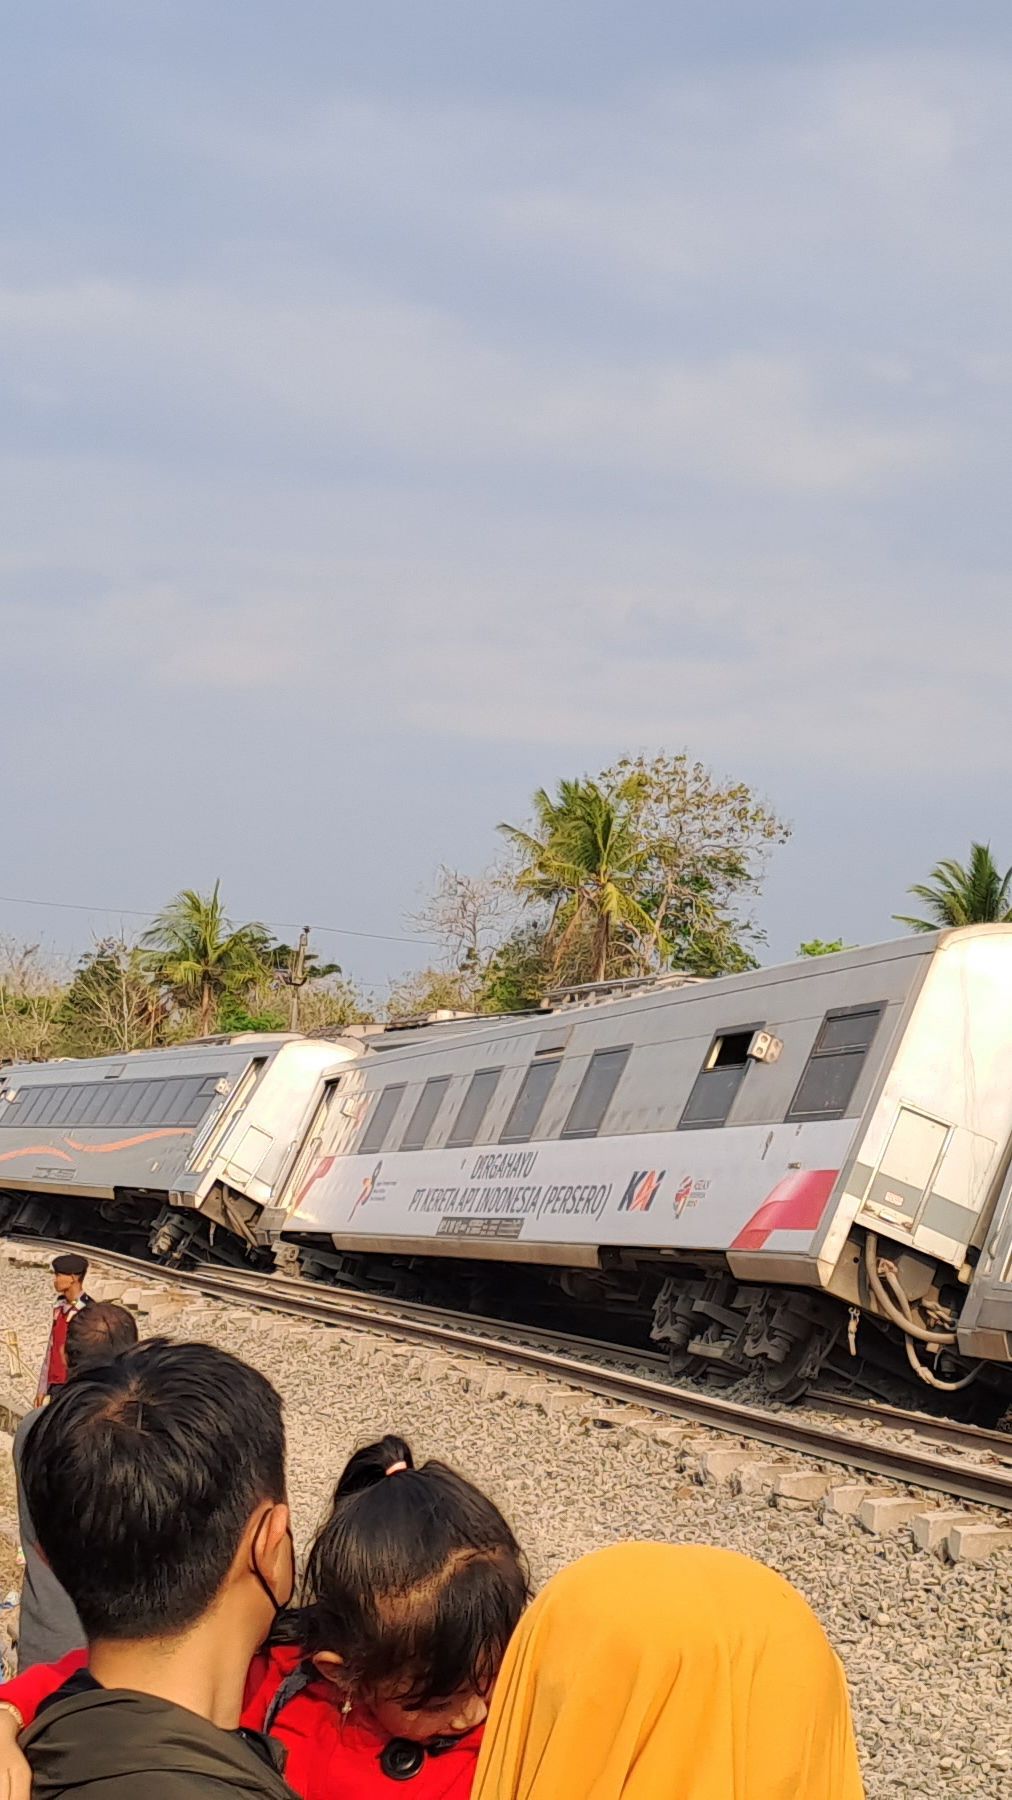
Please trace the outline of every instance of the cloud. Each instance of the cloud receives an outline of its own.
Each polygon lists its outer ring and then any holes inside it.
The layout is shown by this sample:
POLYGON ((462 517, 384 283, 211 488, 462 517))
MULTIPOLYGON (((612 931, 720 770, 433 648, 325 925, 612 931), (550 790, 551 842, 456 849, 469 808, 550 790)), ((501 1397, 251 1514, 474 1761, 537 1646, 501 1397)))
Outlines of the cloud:
POLYGON ((151 387, 199 433, 211 414, 257 416, 260 436, 270 431, 271 420, 307 430, 319 442, 382 450, 411 461, 515 463, 647 473, 658 478, 695 477, 780 492, 840 490, 907 480, 945 460, 948 450, 943 433, 929 421, 896 424, 834 398, 816 358, 790 354, 687 357, 629 349, 625 355, 548 354, 533 345, 497 341, 465 319, 379 297, 273 304, 210 288, 161 288, 90 283, 35 290, 0 290, 0 324, 15 359, 14 384, 28 405, 42 388, 47 419, 80 403, 105 387, 103 405, 116 411, 113 384, 133 368, 126 417, 151 387))

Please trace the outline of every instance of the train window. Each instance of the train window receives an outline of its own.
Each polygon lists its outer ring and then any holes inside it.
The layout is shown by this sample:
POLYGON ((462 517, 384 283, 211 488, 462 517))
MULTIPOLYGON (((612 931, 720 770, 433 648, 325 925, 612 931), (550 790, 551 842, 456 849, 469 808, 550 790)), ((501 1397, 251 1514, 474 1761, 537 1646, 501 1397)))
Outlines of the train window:
POLYGON ((480 1070, 473 1075, 447 1140, 447 1148, 470 1147, 475 1141, 503 1069, 499 1067, 480 1070))
POLYGON ((597 1051, 591 1058, 561 1134, 563 1138, 591 1137, 597 1135, 631 1052, 631 1045, 597 1051))
POLYGON ((120 1080, 113 1085, 104 1080, 82 1084, 48 1084, 21 1089, 17 1101, 0 1111, 0 1126, 66 1128, 140 1126, 194 1127, 202 1120, 212 1101, 216 1077, 174 1077, 166 1079, 120 1080))
POLYGON ((758 1024, 715 1035, 702 1068, 697 1076, 678 1124, 678 1129, 698 1129, 722 1126, 726 1121, 749 1065, 748 1049, 758 1024))
POLYGON ((882 1002, 874 1005, 831 1011, 824 1019, 786 1117, 787 1122, 841 1118, 845 1115, 884 1008, 882 1002))
POLYGON ((357 1148, 358 1153, 372 1153, 382 1148, 406 1087, 404 1083, 388 1085, 381 1091, 357 1148))
POLYGON ((534 1062, 528 1067, 499 1139, 499 1143, 521 1143, 529 1141, 535 1130, 549 1093, 558 1073, 561 1058, 545 1058, 534 1062))
POLYGON ((435 1077, 426 1081, 412 1114, 400 1145, 401 1150, 419 1150, 423 1148, 444 1099, 450 1083, 450 1077, 435 1077))

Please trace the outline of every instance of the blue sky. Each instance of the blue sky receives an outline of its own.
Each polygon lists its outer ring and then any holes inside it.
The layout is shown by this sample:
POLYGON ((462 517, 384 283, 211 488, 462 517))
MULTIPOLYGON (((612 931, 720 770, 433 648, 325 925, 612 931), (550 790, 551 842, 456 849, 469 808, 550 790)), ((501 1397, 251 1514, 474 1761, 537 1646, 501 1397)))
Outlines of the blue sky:
MULTIPOLYGON (((1008 226, 1012 21, 1006 4, 715 4, 417 0, 407 3, 39 0, 6 10, 0 76, 0 668, 3 680, 3 894, 112 907, 111 917, 0 903, 0 930, 72 952, 118 916, 220 875, 233 913, 397 936, 439 861, 478 869, 495 853, 495 821, 523 816, 532 788, 639 749, 682 748, 757 786, 795 826, 772 868, 760 912, 776 956, 809 935, 885 938, 908 884, 982 834, 1011 862, 1009 687, 1010 256, 1008 226)), ((410 945, 326 936, 319 945, 373 987, 419 958, 410 945)))

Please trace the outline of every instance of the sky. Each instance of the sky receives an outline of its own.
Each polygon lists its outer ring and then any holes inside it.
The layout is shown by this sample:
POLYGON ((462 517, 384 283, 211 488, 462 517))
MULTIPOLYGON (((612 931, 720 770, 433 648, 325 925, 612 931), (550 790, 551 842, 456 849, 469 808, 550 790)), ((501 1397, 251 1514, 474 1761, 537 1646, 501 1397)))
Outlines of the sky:
POLYGON ((0 243, 0 931, 64 954, 217 876, 234 917, 332 928, 313 941, 371 988, 428 958, 407 920, 440 863, 477 871, 496 854, 496 822, 524 818, 533 789, 642 751, 684 749, 765 796, 794 829, 772 863, 758 912, 775 960, 812 935, 863 943, 896 935, 908 885, 980 837, 1012 863, 1009 562, 1012 12, 1001 2, 754 0, 509 0, 287 0, 39 0, 2 7, 0 243))

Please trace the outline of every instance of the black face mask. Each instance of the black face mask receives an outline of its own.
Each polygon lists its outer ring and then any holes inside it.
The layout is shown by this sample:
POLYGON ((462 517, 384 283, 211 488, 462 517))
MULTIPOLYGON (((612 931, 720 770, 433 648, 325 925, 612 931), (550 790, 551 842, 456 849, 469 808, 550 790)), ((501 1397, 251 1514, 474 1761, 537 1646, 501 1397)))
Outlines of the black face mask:
MULTIPOLYGON (((296 1585, 294 1540, 290 1525, 285 1531, 291 1549, 292 1565, 292 1579, 288 1596, 283 1600, 278 1599, 259 1565, 257 1555, 257 1541, 260 1536, 262 1525, 255 1534, 251 1549, 251 1570, 262 1589, 273 1610, 274 1620, 291 1605, 296 1585)), ((265 1515, 261 1525, 266 1524, 269 1515, 265 1515)))

